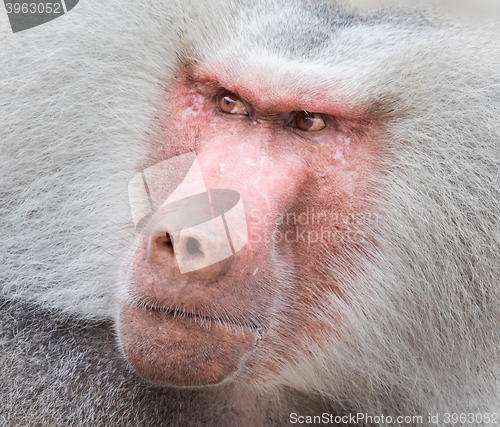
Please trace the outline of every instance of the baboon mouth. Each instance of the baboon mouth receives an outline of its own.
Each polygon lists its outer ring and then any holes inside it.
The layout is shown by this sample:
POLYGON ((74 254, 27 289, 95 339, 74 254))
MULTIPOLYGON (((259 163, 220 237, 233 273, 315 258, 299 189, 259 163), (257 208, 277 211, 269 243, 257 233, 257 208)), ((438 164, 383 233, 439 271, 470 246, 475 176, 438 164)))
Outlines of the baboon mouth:
POLYGON ((160 306, 139 302, 135 302, 134 305, 147 311, 162 313, 164 315, 170 317, 174 320, 176 319, 181 320, 191 320, 200 322, 202 324, 208 324, 212 323, 220 325, 225 325, 237 327, 244 327, 252 329, 260 333, 263 327, 257 323, 241 319, 232 319, 226 316, 211 316, 203 314, 186 311, 178 308, 174 308, 166 306, 160 306))
POLYGON ((179 386, 183 387, 213 385, 234 377, 245 365, 247 360, 253 353, 262 339, 261 331, 254 323, 237 321, 223 317, 214 317, 184 310, 182 306, 174 308, 152 304, 127 303, 122 307, 119 320, 119 333, 120 343, 127 359, 136 372, 144 378, 158 385, 179 386))

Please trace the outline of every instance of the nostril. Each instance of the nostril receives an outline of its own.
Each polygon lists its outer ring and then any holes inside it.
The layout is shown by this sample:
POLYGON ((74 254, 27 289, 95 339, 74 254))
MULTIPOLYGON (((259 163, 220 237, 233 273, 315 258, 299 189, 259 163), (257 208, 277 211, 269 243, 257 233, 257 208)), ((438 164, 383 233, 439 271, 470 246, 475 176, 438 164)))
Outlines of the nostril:
POLYGON ((166 236, 162 236, 157 238, 157 241, 162 248, 170 253, 174 254, 173 244, 173 240, 171 235, 167 233, 166 236))
POLYGON ((200 246, 199 241, 193 238, 188 238, 186 244, 186 248, 188 253, 192 255, 203 252, 200 250, 200 246))

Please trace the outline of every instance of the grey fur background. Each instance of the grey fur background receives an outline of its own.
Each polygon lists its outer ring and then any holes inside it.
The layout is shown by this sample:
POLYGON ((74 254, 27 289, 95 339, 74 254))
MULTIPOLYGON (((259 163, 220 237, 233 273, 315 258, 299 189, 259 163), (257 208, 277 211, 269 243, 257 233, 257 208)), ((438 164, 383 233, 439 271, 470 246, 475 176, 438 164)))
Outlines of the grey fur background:
POLYGON ((424 8, 436 9, 448 12, 454 16, 469 19, 486 22, 498 22, 500 19, 500 3, 496 0, 479 0, 475 1, 465 0, 352 0, 355 4, 368 10, 380 7, 392 6, 397 7, 424 8))

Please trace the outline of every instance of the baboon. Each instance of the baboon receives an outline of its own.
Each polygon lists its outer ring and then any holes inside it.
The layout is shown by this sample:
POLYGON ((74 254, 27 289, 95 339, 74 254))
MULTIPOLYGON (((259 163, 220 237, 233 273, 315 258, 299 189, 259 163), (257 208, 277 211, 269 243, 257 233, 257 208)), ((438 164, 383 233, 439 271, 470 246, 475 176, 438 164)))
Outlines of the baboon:
POLYGON ((1 356, 0 425, 11 426, 201 426, 370 425, 494 425, 500 422, 499 370, 500 330, 500 185, 500 44, 497 32, 430 15, 388 10, 366 13, 330 0, 87 1, 62 17, 26 31, 2 34, 0 54, 0 212, 1 356))

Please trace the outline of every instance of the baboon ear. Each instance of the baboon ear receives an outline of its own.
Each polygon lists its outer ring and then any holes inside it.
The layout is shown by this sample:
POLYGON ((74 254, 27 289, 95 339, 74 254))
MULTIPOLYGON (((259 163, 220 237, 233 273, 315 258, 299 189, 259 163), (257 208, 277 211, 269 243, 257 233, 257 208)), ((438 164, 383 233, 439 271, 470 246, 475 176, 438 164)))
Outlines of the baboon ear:
POLYGON ((4 2, 12 29, 14 33, 22 31, 44 24, 61 16, 73 9, 77 5, 79 0, 4 0, 4 2))

